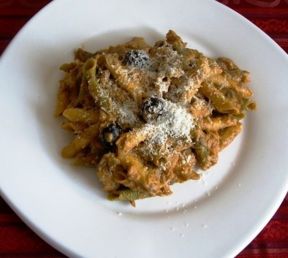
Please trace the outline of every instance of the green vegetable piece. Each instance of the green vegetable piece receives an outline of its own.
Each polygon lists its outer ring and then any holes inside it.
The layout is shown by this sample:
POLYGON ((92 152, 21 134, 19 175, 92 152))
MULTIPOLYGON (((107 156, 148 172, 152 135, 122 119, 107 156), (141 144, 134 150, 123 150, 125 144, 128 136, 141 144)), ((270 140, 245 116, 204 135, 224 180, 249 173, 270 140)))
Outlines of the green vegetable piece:
POLYGON ((121 191, 118 197, 114 198, 117 200, 124 201, 134 201, 139 199, 143 199, 151 196, 150 195, 148 192, 146 192, 140 191, 128 189, 121 191))
POLYGON ((196 158, 199 163, 201 167, 205 167, 206 166, 208 162, 209 152, 208 148, 203 144, 202 144, 199 142, 198 141, 195 145, 195 150, 196 158))
POLYGON ((102 88, 100 83, 99 82, 96 78, 96 74, 97 60, 94 58, 90 58, 85 64, 84 68, 85 72, 85 76, 88 83, 88 89, 91 95, 94 99, 101 109, 108 113, 113 111, 112 110, 112 106, 109 98, 105 91, 106 90, 102 88))

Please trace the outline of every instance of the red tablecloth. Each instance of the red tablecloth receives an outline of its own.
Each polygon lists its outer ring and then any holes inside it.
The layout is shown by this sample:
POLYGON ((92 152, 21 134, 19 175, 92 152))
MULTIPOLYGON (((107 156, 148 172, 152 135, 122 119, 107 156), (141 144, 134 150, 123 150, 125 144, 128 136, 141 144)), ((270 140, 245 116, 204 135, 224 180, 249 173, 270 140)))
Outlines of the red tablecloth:
MULTIPOLYGON (((14 213, 0 197, 0 258, 4 257, 11 258, 15 257, 22 258, 29 257, 46 258, 51 257, 55 258, 64 256, 52 248, 32 232, 14 213)), ((267 33, 288 53, 288 0, 222 0, 221 2, 229 6, 249 19, 267 33)), ((238 256, 240 258, 263 258, 267 257, 272 258, 288 258, 288 195, 283 203, 269 223, 263 230, 238 256)), ((50 1, 46 0, 0 0, 0 54, 2 52, 19 29, 41 8, 50 1)))

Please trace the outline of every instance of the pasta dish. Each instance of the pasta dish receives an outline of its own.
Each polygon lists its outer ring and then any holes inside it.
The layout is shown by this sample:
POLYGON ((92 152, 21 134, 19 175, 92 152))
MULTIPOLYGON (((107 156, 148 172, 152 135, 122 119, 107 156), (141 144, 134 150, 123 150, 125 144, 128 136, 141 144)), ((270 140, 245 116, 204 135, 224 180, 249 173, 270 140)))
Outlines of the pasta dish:
POLYGON ((249 81, 249 73, 241 69, 229 58, 210 58, 195 50, 189 48, 175 32, 170 30, 164 39, 157 42, 152 46, 146 43, 143 38, 137 37, 124 44, 113 46, 91 53, 79 48, 75 53, 74 62, 62 65, 61 69, 65 74, 60 83, 55 114, 64 118, 63 129, 73 132, 74 138, 62 151, 63 158, 73 158, 75 164, 95 167, 96 173, 110 199, 128 201, 135 206, 135 200, 155 196, 163 196, 171 194, 171 185, 189 180, 196 180, 200 178, 200 174, 196 172, 199 168, 205 171, 217 162, 219 152, 233 141, 240 132, 242 127, 241 122, 247 111, 255 109, 256 105, 251 99, 252 92, 247 85, 249 81))

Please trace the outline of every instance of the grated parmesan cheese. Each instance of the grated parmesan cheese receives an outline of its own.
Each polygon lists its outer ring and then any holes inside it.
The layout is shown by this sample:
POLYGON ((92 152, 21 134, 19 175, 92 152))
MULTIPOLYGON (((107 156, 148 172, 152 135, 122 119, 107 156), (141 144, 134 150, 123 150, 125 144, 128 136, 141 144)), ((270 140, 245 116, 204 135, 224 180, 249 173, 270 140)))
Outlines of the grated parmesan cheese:
POLYGON ((156 149, 159 149, 159 146, 163 146, 165 149, 165 144, 168 138, 178 139, 182 139, 187 142, 191 142, 190 132, 194 127, 194 120, 192 115, 186 111, 186 109, 173 102, 163 99, 164 103, 164 107, 165 113, 161 116, 154 122, 147 123, 144 128, 150 136, 148 146, 148 150, 151 154, 155 154, 156 149))

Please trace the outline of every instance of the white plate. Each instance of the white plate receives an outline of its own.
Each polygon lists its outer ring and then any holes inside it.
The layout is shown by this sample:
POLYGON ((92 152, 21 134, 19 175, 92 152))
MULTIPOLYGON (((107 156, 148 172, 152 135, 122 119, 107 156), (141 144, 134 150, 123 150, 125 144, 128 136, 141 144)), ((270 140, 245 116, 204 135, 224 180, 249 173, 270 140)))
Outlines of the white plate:
POLYGON ((119 1, 115 0, 98 1, 92 0, 78 1, 61 0, 53 2, 34 17, 15 38, 3 55, 0 66, 1 90, 0 99, 1 121, 1 170, 0 174, 1 194, 23 220, 42 238, 62 252, 70 256, 113 258, 135 257, 144 258, 232 257, 248 244, 271 218, 286 194, 288 178, 288 99, 288 59, 286 54, 266 35, 246 20, 227 8, 213 1, 183 0, 172 1, 134 0, 119 1), (107 201, 98 183, 93 170, 72 167, 69 162, 59 157, 59 149, 69 141, 67 133, 60 129, 59 122, 52 115, 54 107, 56 91, 61 74, 58 70, 59 65, 72 59, 72 50, 80 46, 92 50, 124 41, 135 35, 145 36, 151 42, 162 37, 171 27, 189 43, 189 47, 196 48, 211 56, 227 56, 252 73, 252 85, 259 110, 247 116, 245 130, 235 142, 221 154, 219 163, 207 174, 206 181, 188 182, 174 187, 174 195, 164 198, 154 198, 137 202, 137 209, 121 203, 107 201))

